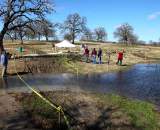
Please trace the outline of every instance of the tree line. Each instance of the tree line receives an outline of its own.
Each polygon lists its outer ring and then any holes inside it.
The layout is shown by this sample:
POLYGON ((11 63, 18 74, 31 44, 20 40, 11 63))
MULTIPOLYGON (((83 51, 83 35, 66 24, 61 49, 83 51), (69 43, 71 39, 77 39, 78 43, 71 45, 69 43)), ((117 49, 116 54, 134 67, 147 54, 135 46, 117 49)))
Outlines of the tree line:
MULTIPOLYGON (((54 12, 55 6, 53 2, 53 0, 1 0, 0 3, 0 15, 2 28, 0 32, 0 48, 3 49, 3 40, 5 39, 18 40, 16 39, 21 40, 22 45, 24 39, 29 40, 35 39, 40 40, 43 38, 47 41, 51 38, 55 40, 59 38, 56 35, 56 30, 60 30, 61 34, 63 34, 64 38, 69 40, 74 44, 76 38, 80 36, 80 40, 89 41, 98 41, 103 42, 107 40, 107 32, 105 28, 100 26, 92 30, 87 27, 87 18, 81 16, 77 13, 71 14, 67 16, 66 20, 62 23, 54 23, 48 20, 46 16, 54 12)), ((133 44, 138 43, 138 37, 134 32, 134 30, 132 26, 127 23, 125 23, 118 27, 117 27, 114 33, 114 37, 118 39, 119 42, 122 42, 126 44, 133 44)))

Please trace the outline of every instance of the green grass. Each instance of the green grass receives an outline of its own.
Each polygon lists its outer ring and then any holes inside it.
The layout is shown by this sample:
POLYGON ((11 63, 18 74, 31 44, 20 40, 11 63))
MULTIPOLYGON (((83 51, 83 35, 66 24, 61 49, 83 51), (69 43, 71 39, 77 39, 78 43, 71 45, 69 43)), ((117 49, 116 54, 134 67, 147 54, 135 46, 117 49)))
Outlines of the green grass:
POLYGON ((35 124, 34 125, 39 127, 45 130, 49 130, 53 128, 58 129, 59 129, 59 125, 61 125, 62 130, 66 130, 68 129, 65 121, 64 120, 63 116, 61 114, 61 117, 60 118, 58 111, 52 107, 47 103, 40 98, 35 95, 33 95, 29 97, 27 97, 27 101, 24 96, 24 98, 21 103, 22 103, 22 105, 24 109, 28 114, 29 118, 33 120, 31 121, 35 124), (59 122, 59 119, 61 118, 61 120, 61 122, 59 122))
POLYGON ((155 106, 151 104, 146 102, 127 99, 116 95, 111 94, 109 95, 99 95, 100 99, 102 100, 109 105, 118 107, 120 110, 121 111, 129 116, 130 119, 132 124, 138 128, 141 128, 143 130, 159 130, 160 128, 160 120, 157 114, 154 110, 155 106))
POLYGON ((39 115, 44 117, 45 118, 53 118, 57 117, 58 120, 58 114, 56 110, 51 107, 51 106, 35 95, 35 96, 30 97, 26 102, 25 98, 22 103, 22 104, 24 108, 24 110, 31 111, 36 115, 39 115))
MULTIPOLYGON (((160 130, 160 116, 156 110, 155 111, 155 106, 149 103, 141 101, 128 99, 125 98, 117 95, 111 94, 91 94, 85 93, 83 99, 82 97, 83 102, 88 102, 91 106, 90 101, 92 101, 93 100, 97 102, 94 102, 92 107, 99 106, 98 108, 103 112, 104 108, 107 108, 111 110, 110 113, 110 120, 113 124, 120 120, 130 126, 129 128, 133 127, 134 129, 135 130, 160 130), (91 100, 87 100, 88 98, 86 97, 90 97, 91 100), (116 120, 111 120, 114 119, 116 120)), ((57 111, 52 108, 47 104, 39 98, 34 95, 29 95, 23 97, 22 101, 24 109, 29 112, 32 116, 33 117, 40 117, 40 120, 48 120, 50 128, 53 128, 52 124, 55 124, 54 125, 58 123, 58 115, 57 111)), ((53 101, 58 103, 64 107, 67 103, 68 101, 69 108, 72 109, 72 105, 75 106, 72 103, 77 103, 77 100, 75 100, 70 104, 70 100, 72 100, 73 101, 72 94, 65 96, 65 101, 63 101, 63 98, 61 99, 58 98, 59 94, 61 95, 62 93, 57 94, 53 93, 47 94, 47 98, 49 96, 53 101)), ((41 124, 42 128, 46 128, 46 124, 43 124, 43 121, 41 121, 41 124)), ((83 109, 84 108, 75 108, 79 110, 83 109)), ((123 125, 123 123, 119 123, 119 125, 123 125)), ((62 123, 65 125, 64 121, 62 123)))

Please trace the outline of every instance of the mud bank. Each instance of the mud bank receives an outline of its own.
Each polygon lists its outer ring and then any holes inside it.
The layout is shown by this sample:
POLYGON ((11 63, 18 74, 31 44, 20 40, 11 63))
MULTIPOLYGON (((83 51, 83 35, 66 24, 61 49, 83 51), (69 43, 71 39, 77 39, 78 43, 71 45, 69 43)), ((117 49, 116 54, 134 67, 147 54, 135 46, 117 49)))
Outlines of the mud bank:
MULTIPOLYGON (((152 105, 144 102, 136 101, 129 100, 118 96, 108 95, 102 95, 104 94, 99 95, 91 93, 82 92, 60 91, 56 91, 54 92, 41 92, 45 97, 57 105, 61 105, 69 121, 70 126, 74 130, 132 130, 156 130, 160 129, 159 122, 159 114, 152 105), (139 115, 144 115, 140 117, 139 115)), ((28 117, 37 128, 41 128, 49 130, 52 129, 60 129, 64 130, 68 129, 62 116, 61 120, 61 124, 59 126, 58 119, 58 113, 47 104, 42 101, 33 94, 24 93, 16 95, 16 99, 21 103, 28 117)))

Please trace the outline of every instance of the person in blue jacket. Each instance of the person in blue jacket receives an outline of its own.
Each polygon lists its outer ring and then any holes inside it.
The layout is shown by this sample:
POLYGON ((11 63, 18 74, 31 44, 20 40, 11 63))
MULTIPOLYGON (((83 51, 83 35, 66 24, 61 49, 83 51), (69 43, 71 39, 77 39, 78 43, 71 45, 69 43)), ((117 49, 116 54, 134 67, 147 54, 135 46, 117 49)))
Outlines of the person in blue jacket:
POLYGON ((7 70, 8 62, 8 58, 7 54, 5 50, 3 50, 2 52, 1 50, 0 61, 2 68, 2 75, 1 76, 3 77, 7 75, 7 70))

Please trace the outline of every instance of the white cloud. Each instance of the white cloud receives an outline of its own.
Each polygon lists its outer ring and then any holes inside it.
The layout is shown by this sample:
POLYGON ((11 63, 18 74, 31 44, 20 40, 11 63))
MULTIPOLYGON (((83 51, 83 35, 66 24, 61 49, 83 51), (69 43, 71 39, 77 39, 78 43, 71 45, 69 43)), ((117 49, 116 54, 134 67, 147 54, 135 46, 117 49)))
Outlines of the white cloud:
POLYGON ((148 18, 150 20, 154 20, 158 18, 159 16, 160 18, 160 10, 159 12, 155 12, 149 15, 148 18))

